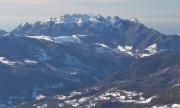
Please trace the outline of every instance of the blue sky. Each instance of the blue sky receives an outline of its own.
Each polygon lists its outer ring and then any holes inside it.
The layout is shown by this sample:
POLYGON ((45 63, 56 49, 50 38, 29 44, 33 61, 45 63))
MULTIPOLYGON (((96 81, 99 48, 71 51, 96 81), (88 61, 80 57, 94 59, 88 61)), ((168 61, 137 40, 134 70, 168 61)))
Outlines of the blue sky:
POLYGON ((82 13, 83 14, 87 13, 94 14, 100 14, 103 16, 118 16, 125 19, 135 18, 139 20, 140 22, 145 24, 146 26, 157 30, 165 34, 176 34, 180 35, 180 0, 0 0, 0 29, 4 29, 5 30, 10 31, 16 27, 22 22, 30 22, 32 23, 36 21, 43 21, 51 17, 57 17, 64 14, 82 13))

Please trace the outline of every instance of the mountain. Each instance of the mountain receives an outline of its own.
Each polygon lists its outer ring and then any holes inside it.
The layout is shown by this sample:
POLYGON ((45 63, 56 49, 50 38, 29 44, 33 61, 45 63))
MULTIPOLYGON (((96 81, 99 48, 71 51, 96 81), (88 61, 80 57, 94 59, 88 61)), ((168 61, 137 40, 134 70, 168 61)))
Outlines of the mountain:
POLYGON ((0 36, 4 36, 5 35, 9 33, 3 30, 0 30, 0 36))
POLYGON ((71 90, 89 86, 96 83, 108 75, 113 71, 115 71, 118 69, 125 69, 129 67, 129 64, 135 59, 132 57, 127 57, 126 55, 119 52, 110 52, 111 49, 107 50, 107 53, 104 54, 104 56, 98 51, 102 49, 101 45, 95 44, 88 44, 83 42, 78 44, 76 41, 74 43, 75 37, 71 41, 72 36, 62 37, 56 37, 54 41, 47 38, 47 40, 38 39, 34 37, 30 37, 18 36, 9 35, 9 36, 0 37, 0 61, 1 73, 0 83, 1 86, 0 91, 0 95, 3 101, 0 103, 7 105, 16 104, 22 101, 27 100, 36 99, 40 95, 50 96, 59 93, 66 92, 71 90), (65 38, 71 38, 66 40, 65 38), (87 47, 93 47, 91 49, 87 47), (9 101, 11 103, 5 103, 9 101))
POLYGON ((91 35, 106 34, 111 33, 111 30, 108 28, 116 29, 118 24, 119 23, 121 22, 121 18, 117 17, 112 18, 110 17, 104 18, 103 16, 99 15, 95 16, 86 14, 82 15, 83 14, 77 14, 69 15, 71 14, 66 14, 66 15, 58 17, 59 18, 51 18, 46 21, 42 22, 43 21, 38 21, 33 24, 25 23, 20 24, 16 29, 11 32, 12 34, 24 36, 29 35, 37 35, 56 36, 63 36, 74 35, 78 34, 82 35, 86 34, 87 35, 91 35))
POLYGON ((21 23, 16 29, 11 32, 13 34, 21 36, 25 35, 25 32, 31 28, 33 26, 27 22, 23 22, 25 23, 21 23))
POLYGON ((116 48, 118 44, 119 45, 119 49, 123 51, 127 52, 132 55, 133 54, 137 56, 146 56, 154 54, 174 47, 178 47, 180 45, 179 41, 179 36, 175 35, 166 35, 159 33, 159 32, 152 29, 148 28, 143 24, 141 23, 136 19, 126 20, 122 19, 119 17, 113 17, 113 18, 109 16, 107 17, 106 18, 100 15, 94 16, 95 15, 83 14, 75 14, 71 15, 67 14, 68 15, 61 16, 57 18, 50 18, 49 20, 42 22, 44 21, 40 21, 33 23, 35 24, 24 23, 20 24, 17 28, 12 31, 11 34, 23 36, 48 36, 52 37, 63 36, 82 35, 91 36, 102 36, 104 41, 108 41, 106 42, 112 41, 111 44, 113 44, 116 48), (154 50, 152 49, 156 49, 156 51, 154 50), (104 39, 105 36, 106 39, 104 39), (139 52, 142 51, 144 52, 139 52))
POLYGON ((27 107, 25 108, 38 107, 56 107, 65 108, 70 107, 74 108, 78 107, 87 108, 91 107, 94 108, 179 108, 180 106, 180 91, 180 71, 179 73, 180 67, 180 49, 175 49, 177 50, 173 50, 152 56, 148 58, 143 58, 135 60, 131 65, 132 65, 131 69, 125 70, 120 70, 103 80, 98 84, 94 86, 83 89, 76 90, 68 93, 57 95, 52 97, 46 98, 36 101, 25 103, 16 108, 22 108, 27 107))
MULTIPOLYGON (((38 100, 40 101, 23 104, 28 107, 32 107, 32 104, 37 103, 50 102, 50 104, 58 105, 59 100, 54 100, 50 98, 58 94, 67 95, 72 93, 72 96, 68 97, 67 101, 71 103, 65 105, 72 105, 71 99, 79 99, 75 96, 80 92, 70 92, 79 89, 85 91, 84 87, 88 88, 87 92, 89 97, 95 95, 98 97, 112 87, 118 88, 114 91, 122 92, 123 96, 129 95, 129 94, 141 97, 142 102, 147 100, 150 96, 159 95, 167 90, 167 91, 171 91, 169 95, 178 90, 178 86, 173 89, 166 88, 176 85, 172 83, 166 87, 160 83, 162 87, 154 86, 160 84, 154 79, 148 79, 147 76, 165 69, 163 65, 167 64, 166 68, 177 69, 172 66, 178 65, 178 60, 170 58, 178 56, 178 49, 180 46, 180 37, 177 35, 166 35, 147 27, 136 19, 131 20, 123 19, 119 17, 104 17, 100 15, 95 16, 87 14, 75 14, 71 15, 67 14, 68 15, 61 16, 57 18, 51 18, 46 21, 39 21, 32 24, 27 22, 20 25, 6 36, 0 37, 0 68, 2 69, 0 72, 0 107, 11 106, 17 105, 27 101, 38 100), (149 89, 146 83, 146 79, 150 81, 156 81, 150 87, 149 89), (113 83, 118 80, 123 83, 125 80, 124 86, 119 83, 113 83), (157 87, 153 92, 148 93, 148 90, 157 87), (130 92, 133 91, 137 91, 136 95, 130 92), (94 91, 95 86, 102 89, 98 89, 94 91), (173 51, 177 52, 177 55, 173 55, 173 51), (137 84, 136 89, 131 87, 137 84), (159 89, 161 92, 157 92, 159 89)), ((115 104, 124 106, 122 103, 112 99, 110 103, 97 100, 98 105, 112 105, 111 103, 115 102, 115 104)), ((179 77, 179 73, 177 71, 177 76, 173 73, 172 79, 176 81, 179 77)), ((164 75, 161 80, 168 78, 168 76, 164 75)), ((65 100, 59 101, 64 105, 65 100)), ((153 78, 160 78, 156 74, 153 78)), ((92 102, 97 101, 93 98, 91 98, 92 102)), ((134 101, 140 101, 136 97, 134 101)), ((129 103, 127 106, 135 104, 129 103)), ((127 98, 123 101, 129 101, 127 98)))

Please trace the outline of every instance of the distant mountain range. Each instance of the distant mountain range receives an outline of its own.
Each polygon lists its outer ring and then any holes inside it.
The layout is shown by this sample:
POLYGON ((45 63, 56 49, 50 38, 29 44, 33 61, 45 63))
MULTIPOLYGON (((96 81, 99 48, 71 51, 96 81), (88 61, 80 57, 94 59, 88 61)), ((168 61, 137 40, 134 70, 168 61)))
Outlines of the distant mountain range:
POLYGON ((143 107, 148 108, 162 106, 172 107, 178 105, 179 101, 180 87, 180 67, 179 61, 180 53, 180 37, 177 35, 165 35, 147 27, 136 19, 129 20, 118 17, 104 17, 100 15, 95 16, 88 14, 76 14, 70 15, 68 14, 57 18, 50 18, 49 20, 42 22, 39 21, 32 24, 26 22, 21 24, 10 33, 0 31, 0 107, 12 106, 17 105, 17 107, 27 108, 38 107, 44 108, 49 107, 78 107, 87 108, 91 107, 96 108, 120 108, 136 108, 143 107))
POLYGON ((7 35, 5 34, 9 33, 3 30, 0 30, 0 36, 7 35))

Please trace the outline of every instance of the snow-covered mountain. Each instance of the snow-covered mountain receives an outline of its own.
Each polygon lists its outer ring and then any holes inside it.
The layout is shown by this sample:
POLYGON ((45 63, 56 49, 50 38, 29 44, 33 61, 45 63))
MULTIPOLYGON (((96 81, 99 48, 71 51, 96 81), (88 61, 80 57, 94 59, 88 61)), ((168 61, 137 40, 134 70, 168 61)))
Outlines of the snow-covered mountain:
POLYGON ((98 44, 99 43, 103 43, 108 41, 107 46, 111 46, 116 47, 123 52, 124 52, 130 55, 141 57, 152 55, 156 53, 164 51, 164 50, 179 46, 180 45, 179 40, 180 42, 179 36, 175 35, 166 35, 159 33, 159 32, 152 29, 148 28, 137 20, 138 19, 132 19, 128 20, 126 19, 122 19, 118 16, 114 17, 109 17, 111 16, 105 17, 98 15, 96 16, 88 14, 75 14, 71 15, 67 14, 68 15, 61 16, 57 18, 51 18, 46 21, 40 21, 33 23, 35 24, 24 23, 20 24, 16 29, 11 32, 11 34, 22 36, 47 36, 52 37, 67 36, 79 35, 84 36, 92 36, 92 38, 98 39, 95 37, 102 36, 104 40, 99 40, 98 44))
MULTIPOLYGON (((69 92, 78 89, 91 86, 95 84, 100 84, 105 81, 111 82, 106 87, 113 86, 111 87, 121 86, 121 83, 113 83, 114 80, 131 80, 125 84, 126 86, 106 92, 115 95, 111 92, 118 92, 124 96, 125 96, 123 101, 129 101, 127 95, 132 94, 130 98, 141 97, 141 100, 136 99, 133 101, 146 102, 158 92, 153 92, 151 96, 141 95, 142 92, 148 94, 148 90, 143 89, 142 91, 138 89, 136 90, 131 88, 138 78, 142 78, 141 82, 136 84, 140 85, 145 80, 147 76, 153 74, 149 71, 155 72, 159 72, 164 69, 162 62, 167 64, 166 68, 172 68, 171 65, 175 59, 167 58, 167 62, 162 60, 170 54, 174 56, 172 50, 180 48, 180 37, 176 35, 165 35, 147 27, 136 19, 129 20, 118 17, 104 17, 100 15, 76 14, 71 15, 67 14, 68 15, 61 16, 57 18, 51 18, 46 21, 39 21, 32 24, 27 22, 21 24, 8 35, 0 37, 0 68, 2 69, 0 72, 0 107, 16 105, 26 101, 46 99, 53 101, 47 97, 62 93, 69 92), (114 77, 116 71, 118 74, 118 78, 114 77), (168 54, 161 57, 157 57, 163 54, 168 54), (133 91, 137 91, 137 93, 130 93, 133 91), (104 79, 108 77, 109 78, 108 80, 104 79), (112 82, 110 79, 114 79, 112 82)), ((99 96, 104 99, 109 97, 104 96, 103 87, 100 92, 96 97, 99 99, 99 96)), ((72 104, 71 97, 68 97, 67 101, 72 104)), ((158 80, 150 87, 155 87, 154 85, 158 84, 158 80)), ((163 76, 162 81, 169 77, 167 76, 163 76)), ((64 104, 64 100, 61 105, 73 105, 71 104, 64 104)), ((96 98, 91 98, 92 102, 100 100, 93 100, 96 98)), ((180 76, 176 76, 174 80, 178 79, 180 76)), ((153 77, 158 79, 158 74, 153 77)), ((179 61, 174 63, 178 65, 179 61)), ((73 94, 72 98, 76 99, 73 94)), ((152 81, 156 79, 148 79, 152 81)), ((162 91, 166 89, 162 87, 162 91)), ((147 86, 146 83, 143 87, 147 86)), ((91 92, 87 92, 90 94, 91 97, 91 92)), ((24 105, 30 105, 28 103, 24 105)), ((171 83, 172 85, 176 83, 171 83)), ((74 94, 79 94, 75 92, 74 94)))
POLYGON ((123 20, 120 19, 122 18, 116 17, 113 18, 109 17, 106 18, 100 15, 94 16, 95 15, 85 14, 77 14, 69 15, 71 14, 66 14, 66 15, 58 17, 59 18, 51 18, 45 21, 40 21, 33 23, 35 24, 24 23, 20 24, 16 29, 12 31, 12 34, 19 35, 37 35, 56 36, 61 36, 66 35, 64 36, 70 35, 83 34, 93 35, 104 34, 112 31, 110 30, 112 29, 116 29, 119 23, 123 21, 123 20))

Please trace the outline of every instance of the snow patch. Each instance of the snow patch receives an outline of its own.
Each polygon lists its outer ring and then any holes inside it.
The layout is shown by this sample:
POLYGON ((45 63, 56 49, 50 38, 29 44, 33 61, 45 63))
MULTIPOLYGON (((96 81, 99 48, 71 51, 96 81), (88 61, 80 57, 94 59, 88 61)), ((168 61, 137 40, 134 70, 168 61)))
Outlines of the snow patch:
POLYGON ((180 104, 173 104, 169 105, 157 105, 150 107, 153 108, 180 108, 180 104))
POLYGON ((159 52, 157 50, 157 46, 158 45, 154 44, 152 45, 151 45, 144 50, 148 52, 141 54, 140 55, 141 58, 153 55, 159 52))
POLYGON ((45 108, 49 105, 46 104, 41 105, 43 106, 36 106, 36 108, 45 108))
POLYGON ((65 101, 66 104, 69 104, 73 106, 74 107, 76 107, 80 105, 80 103, 75 101, 77 100, 75 99, 73 100, 65 101))
POLYGON ((0 62, 7 65, 13 65, 17 62, 13 62, 9 60, 4 57, 0 57, 0 62))
POLYGON ((97 43, 95 44, 105 48, 109 48, 107 45, 99 43, 97 43))
POLYGON ((154 44, 152 45, 151 45, 144 50, 146 52, 144 53, 139 55, 141 58, 153 55, 159 53, 166 51, 168 49, 161 49, 157 50, 157 46, 158 45, 154 44))
POLYGON ((94 103, 90 101, 86 106, 88 108, 92 108, 96 106, 96 103, 94 103))
POLYGON ((156 96, 151 97, 146 99, 143 97, 142 96, 143 93, 139 92, 131 91, 119 90, 115 90, 115 91, 112 89, 110 89, 110 90, 102 94, 97 97, 94 98, 95 101, 102 100, 110 100, 113 96, 114 100, 114 101, 118 101, 124 103, 130 103, 145 104, 150 103, 152 99, 156 97, 156 96), (138 97, 140 98, 137 98, 138 97))
POLYGON ((163 105, 161 106, 153 106, 150 108, 171 108, 167 105, 163 105))
POLYGON ((180 104, 174 104, 170 107, 173 108, 180 108, 180 104))
POLYGON ((83 94, 80 92, 73 91, 70 95, 69 97, 72 97, 83 94))
POLYGON ((91 98, 89 97, 83 97, 79 99, 80 104, 81 103, 86 102, 91 98))
POLYGON ((30 64, 37 64, 39 62, 32 60, 28 59, 24 59, 24 62, 30 64))
POLYGON ((45 98, 47 98, 43 95, 38 95, 36 98, 36 100, 41 100, 45 98))
POLYGON ((132 50, 132 46, 127 46, 121 47, 123 46, 118 46, 118 50, 127 54, 133 56, 132 50))
POLYGON ((150 103, 152 99, 156 97, 157 96, 152 96, 154 97, 151 97, 145 100, 137 102, 138 103, 142 104, 149 103, 150 103))
POLYGON ((31 25, 27 22, 22 23, 19 25, 22 27, 29 26, 31 25))
POLYGON ((176 87, 180 86, 180 84, 175 84, 173 87, 173 88, 176 87))
POLYGON ((157 52, 156 49, 157 45, 155 44, 152 45, 145 49, 148 50, 151 54, 155 54, 157 52))
POLYGON ((77 37, 79 36, 74 35, 72 36, 64 36, 54 37, 53 40, 57 43, 66 43, 73 42, 80 43, 82 41, 77 37))
POLYGON ((135 18, 131 18, 130 21, 133 22, 140 22, 135 18))
POLYGON ((66 96, 62 95, 58 95, 57 98, 59 100, 65 100, 66 98, 66 96))
POLYGON ((51 37, 47 36, 27 36, 25 37, 32 38, 41 40, 52 41, 53 41, 51 37))
POLYGON ((99 43, 96 43, 96 45, 101 46, 96 48, 96 52, 101 53, 101 54, 105 53, 107 48, 109 48, 107 45, 99 43))
POLYGON ((72 72, 69 74, 73 75, 77 75, 79 73, 77 72, 72 72))

